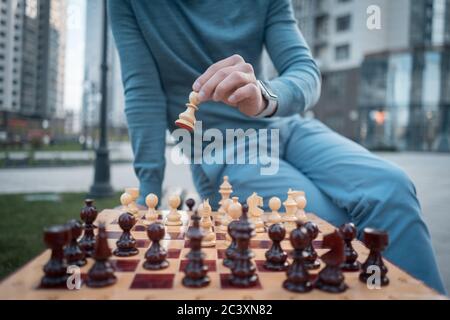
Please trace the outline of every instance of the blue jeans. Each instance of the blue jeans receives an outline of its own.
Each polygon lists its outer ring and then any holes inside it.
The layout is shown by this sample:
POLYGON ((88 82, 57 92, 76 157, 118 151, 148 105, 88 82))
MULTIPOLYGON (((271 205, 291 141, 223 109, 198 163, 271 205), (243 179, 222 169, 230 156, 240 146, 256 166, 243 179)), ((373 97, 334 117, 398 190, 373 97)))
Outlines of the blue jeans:
MULTIPOLYGON (((284 201, 289 188, 306 191, 308 203, 306 209, 336 226, 352 221, 358 227, 360 238, 364 228, 370 227, 388 231, 390 243, 384 254, 387 259, 441 293, 446 293, 435 259, 428 229, 422 218, 420 206, 414 185, 404 171, 394 164, 378 157, 359 145, 337 134, 317 120, 309 120, 298 117, 293 117, 279 120, 275 126, 280 129, 281 144, 280 149, 280 165, 278 173, 274 176, 262 176, 258 165, 226 165, 222 175, 228 175, 234 191, 233 195, 239 196, 242 201, 255 191, 264 198, 266 209, 268 200, 275 195, 284 201)), ((221 180, 213 187, 218 190, 221 180)), ((211 199, 215 204, 218 199, 211 199)))

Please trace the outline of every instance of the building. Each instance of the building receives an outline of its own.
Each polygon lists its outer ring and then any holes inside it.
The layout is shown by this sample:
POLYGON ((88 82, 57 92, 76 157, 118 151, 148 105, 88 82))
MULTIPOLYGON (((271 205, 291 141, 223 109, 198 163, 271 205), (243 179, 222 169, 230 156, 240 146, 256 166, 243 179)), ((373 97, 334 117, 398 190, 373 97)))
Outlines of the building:
POLYGON ((448 128, 450 84, 449 68, 450 22, 450 0, 293 0, 294 10, 300 27, 323 73, 323 86, 322 97, 314 110, 315 116, 340 133, 371 148, 378 149, 397 149, 426 150, 431 149, 448 150, 448 128))
POLYGON ((2 126, 0 130, 12 136, 14 140, 28 140, 27 135, 28 129, 34 132, 42 131, 54 137, 62 132, 59 124, 64 116, 63 104, 64 90, 64 77, 66 17, 66 0, 50 0, 46 1, 30 0, 9 0, 0 2, 0 117, 2 126), (55 125, 47 125, 47 123, 55 120, 55 125))
MULTIPOLYGON (((83 102, 81 118, 84 135, 93 136, 99 121, 99 111, 101 99, 100 91, 101 81, 102 46, 103 24, 103 0, 90 0, 86 2, 86 31, 84 83, 83 102)), ((111 133, 121 135, 126 133, 126 124, 124 110, 124 100, 120 69, 120 62, 111 31, 108 34, 108 92, 108 124, 111 129, 111 133)))

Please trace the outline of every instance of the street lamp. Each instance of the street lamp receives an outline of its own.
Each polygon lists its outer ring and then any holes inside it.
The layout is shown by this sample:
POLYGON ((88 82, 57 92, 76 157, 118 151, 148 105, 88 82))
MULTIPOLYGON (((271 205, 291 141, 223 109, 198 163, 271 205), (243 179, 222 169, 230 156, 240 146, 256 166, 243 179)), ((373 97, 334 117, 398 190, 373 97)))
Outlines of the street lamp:
POLYGON ((94 198, 101 198, 108 197, 113 195, 113 190, 110 181, 110 169, 109 154, 107 138, 107 86, 108 64, 108 28, 107 5, 107 0, 103 0, 103 30, 102 53, 101 76, 101 98, 99 126, 100 131, 99 144, 96 151, 94 182, 90 189, 89 197, 94 198))

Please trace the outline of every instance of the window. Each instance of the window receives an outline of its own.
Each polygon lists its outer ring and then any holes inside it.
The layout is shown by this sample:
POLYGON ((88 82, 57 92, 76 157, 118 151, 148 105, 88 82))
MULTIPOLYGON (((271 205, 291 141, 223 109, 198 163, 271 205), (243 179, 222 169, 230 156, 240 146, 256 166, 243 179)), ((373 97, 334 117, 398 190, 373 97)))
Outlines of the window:
POLYGON ((350 55, 350 45, 346 44, 344 45, 340 45, 335 48, 335 57, 336 61, 343 61, 349 59, 350 55))
POLYGON ((336 28, 337 32, 342 32, 350 30, 351 26, 351 15, 344 15, 346 16, 341 16, 336 19, 336 28))

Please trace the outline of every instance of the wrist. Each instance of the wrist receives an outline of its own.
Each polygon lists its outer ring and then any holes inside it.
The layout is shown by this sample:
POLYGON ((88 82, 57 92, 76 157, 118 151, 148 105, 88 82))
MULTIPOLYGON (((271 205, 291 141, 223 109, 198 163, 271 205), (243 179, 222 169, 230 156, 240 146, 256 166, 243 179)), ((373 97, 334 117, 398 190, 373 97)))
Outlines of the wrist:
POLYGON ((261 108, 258 114, 255 115, 255 117, 260 118, 268 118, 273 116, 276 112, 278 108, 278 97, 273 93, 268 84, 258 80, 258 86, 259 86, 262 97, 261 108))

